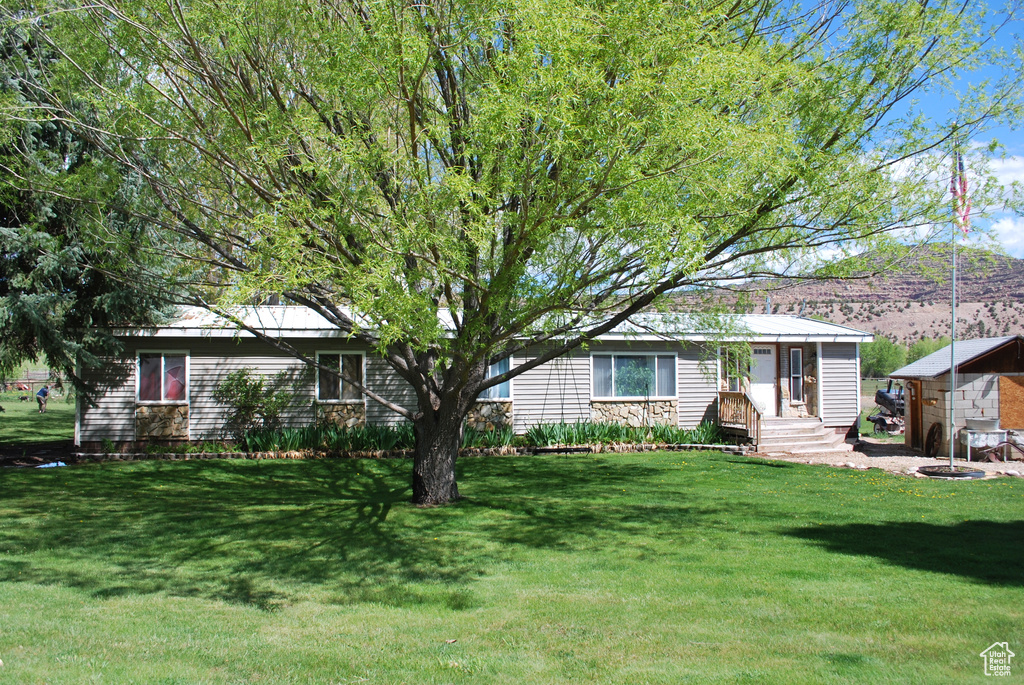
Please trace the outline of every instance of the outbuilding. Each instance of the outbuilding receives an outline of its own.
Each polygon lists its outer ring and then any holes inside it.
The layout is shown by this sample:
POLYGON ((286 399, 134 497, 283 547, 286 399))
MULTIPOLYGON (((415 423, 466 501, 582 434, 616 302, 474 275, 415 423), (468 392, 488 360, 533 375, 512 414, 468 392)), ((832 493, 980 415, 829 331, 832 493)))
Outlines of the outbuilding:
MULTIPOLYGON (((954 344, 955 360, 951 358, 950 345, 891 373, 889 377, 905 383, 906 425, 905 441, 908 446, 932 456, 949 455, 949 439, 957 439, 957 430, 964 428, 968 419, 993 419, 1001 430, 1024 430, 1024 335, 1007 336, 959 341, 954 344), (950 427, 950 380, 951 364, 955 361, 956 374, 953 399, 954 408, 954 426, 950 427)), ((966 456, 959 446, 956 455, 966 456)))

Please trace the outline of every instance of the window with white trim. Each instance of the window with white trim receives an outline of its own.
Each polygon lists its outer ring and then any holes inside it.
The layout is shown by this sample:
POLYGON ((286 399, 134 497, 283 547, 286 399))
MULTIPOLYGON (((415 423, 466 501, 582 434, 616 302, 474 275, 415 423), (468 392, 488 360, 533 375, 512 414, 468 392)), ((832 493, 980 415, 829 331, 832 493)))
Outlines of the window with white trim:
POLYGON ((729 392, 741 392, 744 388, 743 380, 745 375, 741 366, 741 356, 733 350, 726 349, 722 355, 723 371, 727 384, 727 388, 729 392))
POLYGON ((363 397, 356 384, 362 385, 364 376, 364 355, 360 353, 326 352, 317 352, 317 380, 316 397, 319 402, 349 402, 362 401, 363 397))
POLYGON ((596 354, 592 356, 593 382, 593 396, 597 398, 627 398, 676 397, 675 355, 624 353, 622 354, 596 354))
POLYGON ((790 394, 791 402, 799 403, 804 401, 802 389, 803 383, 803 375, 802 371, 803 363, 802 359, 803 355, 803 349, 798 347, 790 348, 790 394))
MULTIPOLYGON (((507 399, 511 398, 511 381, 509 380, 486 389, 480 393, 478 399, 488 399, 492 400, 507 399)), ((508 372, 510 368, 510 360, 506 358, 489 366, 486 378, 492 378, 508 372)))
POLYGON ((139 351, 137 363, 137 400, 141 402, 162 403, 184 403, 188 401, 188 353, 183 351, 165 352, 149 351, 145 352, 139 351))

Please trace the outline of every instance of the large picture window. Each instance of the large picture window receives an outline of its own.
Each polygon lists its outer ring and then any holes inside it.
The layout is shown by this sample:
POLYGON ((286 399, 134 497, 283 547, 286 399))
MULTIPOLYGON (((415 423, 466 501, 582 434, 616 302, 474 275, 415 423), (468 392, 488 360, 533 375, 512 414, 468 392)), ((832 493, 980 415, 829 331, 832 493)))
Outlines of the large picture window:
MULTIPOLYGON (((479 399, 490 399, 494 400, 511 398, 511 381, 506 381, 495 386, 488 388, 479 394, 479 399)), ((500 375, 509 371, 511 361, 507 358, 489 366, 487 376, 488 379, 500 375)))
POLYGON ((186 402, 188 397, 188 355, 184 352, 139 352, 138 357, 138 401, 143 402, 186 402))
POLYGON ((675 364, 675 355, 635 354, 594 355, 592 359, 593 365, 593 396, 601 398, 631 398, 676 397, 675 364))
POLYGON ((317 372, 317 400, 324 402, 357 401, 362 400, 362 394, 357 385, 363 385, 363 355, 334 352, 322 352, 317 354, 317 361, 319 365, 317 372))

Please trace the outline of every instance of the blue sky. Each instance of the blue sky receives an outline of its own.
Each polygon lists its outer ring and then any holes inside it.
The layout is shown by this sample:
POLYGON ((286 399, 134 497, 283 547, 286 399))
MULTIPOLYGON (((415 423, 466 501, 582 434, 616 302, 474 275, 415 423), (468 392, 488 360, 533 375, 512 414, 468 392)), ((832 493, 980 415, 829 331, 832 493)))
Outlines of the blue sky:
MULTIPOLYGON (((1018 124, 1015 128, 999 127, 972 141, 976 145, 986 144, 995 137, 1004 147, 1005 158, 992 160, 991 169, 1004 184, 1019 182, 1024 186, 1024 132, 1018 124)), ((994 240, 1009 254, 1018 258, 1024 258, 1024 219, 1014 213, 1003 211, 987 219, 979 218, 974 219, 974 226, 979 229, 990 229, 994 240)), ((997 35, 997 45, 1011 52, 1019 45, 1024 32, 1024 12, 1012 8, 1013 16, 997 35)), ((936 98, 930 101, 926 100, 921 103, 922 109, 936 120, 941 121, 950 117, 952 98, 940 99, 936 98)), ((956 88, 965 93, 972 83, 978 83, 985 79, 997 80, 1003 75, 999 67, 994 66, 969 74, 956 88)), ((990 0, 987 5, 994 10, 1002 7, 1001 3, 990 0)), ((967 241, 977 243, 982 239, 976 231, 967 241)), ((1005 19, 1008 15, 1001 9, 999 19, 1005 19)), ((1024 100, 1024 92, 1017 96, 1024 100)))

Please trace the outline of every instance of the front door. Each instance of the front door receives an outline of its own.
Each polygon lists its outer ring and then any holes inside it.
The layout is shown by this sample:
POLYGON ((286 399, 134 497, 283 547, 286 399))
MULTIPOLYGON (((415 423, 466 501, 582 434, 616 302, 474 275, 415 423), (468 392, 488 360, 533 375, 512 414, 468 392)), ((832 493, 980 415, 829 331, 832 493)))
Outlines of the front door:
POLYGON ((776 350, 774 346, 753 346, 752 351, 751 384, 751 395, 761 407, 765 417, 777 417, 777 397, 776 393, 777 381, 776 350))

